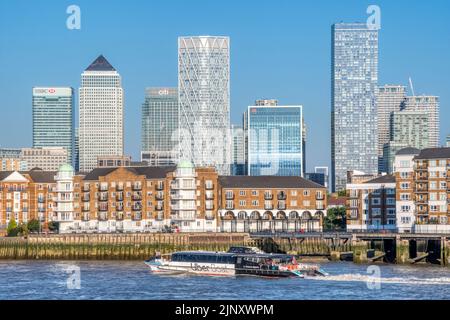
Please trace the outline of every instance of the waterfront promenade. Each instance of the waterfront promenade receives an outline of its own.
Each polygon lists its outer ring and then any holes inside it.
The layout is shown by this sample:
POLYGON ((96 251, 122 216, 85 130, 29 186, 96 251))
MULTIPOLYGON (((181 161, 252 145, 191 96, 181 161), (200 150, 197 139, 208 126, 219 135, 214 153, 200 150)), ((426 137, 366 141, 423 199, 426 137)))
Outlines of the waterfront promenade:
POLYGON ((364 233, 331 232, 324 233, 180 233, 124 234, 74 234, 30 235, 26 237, 0 237, 0 259, 50 259, 73 260, 142 260, 155 255, 156 253, 167 254, 175 251, 188 250, 225 251, 231 246, 245 245, 258 247, 267 252, 287 253, 296 255, 300 257, 325 258, 336 261, 353 261, 357 263, 371 263, 380 262, 404 264, 423 264, 450 265, 450 235, 432 234, 364 233))

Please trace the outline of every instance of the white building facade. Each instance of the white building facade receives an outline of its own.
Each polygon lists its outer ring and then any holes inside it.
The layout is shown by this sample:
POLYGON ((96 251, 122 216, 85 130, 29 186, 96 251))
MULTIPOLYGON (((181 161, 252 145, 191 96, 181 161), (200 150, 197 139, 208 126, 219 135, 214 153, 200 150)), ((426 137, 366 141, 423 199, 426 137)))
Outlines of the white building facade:
POLYGON ((101 54, 81 75, 81 86, 79 92, 79 171, 88 172, 96 167, 98 156, 123 156, 123 118, 124 98, 120 75, 101 54))
POLYGON ((228 37, 212 36, 196 36, 192 37, 178 37, 178 83, 180 112, 179 117, 179 141, 180 159, 190 160, 196 166, 214 166, 220 174, 229 174, 231 161, 230 149, 231 145, 230 128, 230 41, 228 37))

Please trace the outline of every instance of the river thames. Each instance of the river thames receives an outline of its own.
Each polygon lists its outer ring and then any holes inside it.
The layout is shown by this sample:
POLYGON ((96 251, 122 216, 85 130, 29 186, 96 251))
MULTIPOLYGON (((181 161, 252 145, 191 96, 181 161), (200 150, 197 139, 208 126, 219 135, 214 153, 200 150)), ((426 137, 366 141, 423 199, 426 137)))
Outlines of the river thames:
POLYGON ((329 273, 329 277, 271 279, 251 277, 217 277, 182 275, 178 276, 164 276, 151 274, 143 262, 97 261, 0 261, 0 300, 35 299, 131 299, 135 300, 146 299, 166 299, 170 300, 189 299, 274 300, 310 300, 361 299, 365 300, 428 299, 450 299, 450 269, 432 266, 377 265, 373 267, 342 262, 329 262, 321 263, 323 269, 329 273))

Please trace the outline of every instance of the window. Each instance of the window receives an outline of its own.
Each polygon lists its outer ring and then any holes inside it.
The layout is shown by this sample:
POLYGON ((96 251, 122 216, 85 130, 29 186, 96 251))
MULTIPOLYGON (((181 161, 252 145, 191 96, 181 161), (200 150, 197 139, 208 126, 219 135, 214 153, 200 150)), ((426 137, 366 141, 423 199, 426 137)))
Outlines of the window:
POLYGON ((380 199, 378 198, 372 198, 372 205, 380 205, 380 199))
POLYGON ((395 199, 393 198, 387 198, 386 200, 386 204, 389 205, 395 205, 395 199))
POLYGON ((395 215, 396 213, 396 212, 395 208, 388 208, 387 210, 387 214, 390 215, 395 215))
POLYGON ((259 201, 257 200, 252 200, 252 206, 258 206, 259 205, 259 201))
POLYGON ((245 206, 246 205, 246 201, 244 200, 239 200, 239 205, 241 206, 245 206))
POLYGON ((252 190, 252 196, 258 196, 259 192, 256 190, 252 190))
POLYGON ((291 192, 291 196, 297 196, 297 190, 292 190, 291 192))
POLYGON ((240 190, 239 193, 240 196, 245 196, 246 195, 246 191, 244 190, 240 190))
POLYGON ((308 190, 304 190, 303 192, 303 196, 309 196, 310 195, 310 191, 308 190))
POLYGON ((402 193, 401 195, 400 193, 400 200, 406 201, 411 199, 411 198, 410 194, 406 193, 402 193))

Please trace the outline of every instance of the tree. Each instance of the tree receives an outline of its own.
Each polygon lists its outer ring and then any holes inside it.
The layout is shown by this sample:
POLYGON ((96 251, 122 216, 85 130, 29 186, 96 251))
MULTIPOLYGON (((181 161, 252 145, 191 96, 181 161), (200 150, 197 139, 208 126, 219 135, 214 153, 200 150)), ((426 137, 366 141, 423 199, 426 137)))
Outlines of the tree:
POLYGON ((345 231, 346 229, 346 208, 344 207, 338 207, 336 208, 332 208, 327 211, 327 215, 324 219, 324 229, 327 231, 345 231))
POLYGON ((8 224, 7 229, 7 235, 10 237, 16 237, 19 232, 17 224, 14 218, 11 218, 8 224))
POLYGON ((39 232, 40 226, 40 224, 38 220, 37 219, 33 219, 28 222, 27 227, 30 232, 39 232))

